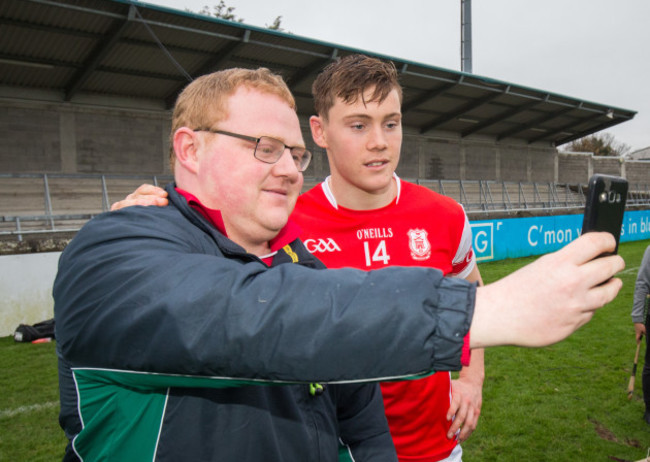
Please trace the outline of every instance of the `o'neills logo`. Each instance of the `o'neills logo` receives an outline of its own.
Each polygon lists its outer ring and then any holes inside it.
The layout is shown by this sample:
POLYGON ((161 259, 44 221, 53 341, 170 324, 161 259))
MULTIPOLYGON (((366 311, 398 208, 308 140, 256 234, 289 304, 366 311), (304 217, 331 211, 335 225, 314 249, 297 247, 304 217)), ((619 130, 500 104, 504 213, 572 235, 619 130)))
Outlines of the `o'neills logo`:
POLYGON ((332 238, 328 238, 324 239, 320 238, 321 239, 308 239, 303 242, 307 250, 311 253, 319 253, 341 251, 340 247, 337 244, 332 238))
POLYGON ((416 230, 409 230, 407 234, 409 238, 409 247, 411 251, 411 255, 413 259, 418 260, 425 260, 429 258, 431 253, 431 245, 427 238, 428 234, 426 230, 414 229, 416 230))

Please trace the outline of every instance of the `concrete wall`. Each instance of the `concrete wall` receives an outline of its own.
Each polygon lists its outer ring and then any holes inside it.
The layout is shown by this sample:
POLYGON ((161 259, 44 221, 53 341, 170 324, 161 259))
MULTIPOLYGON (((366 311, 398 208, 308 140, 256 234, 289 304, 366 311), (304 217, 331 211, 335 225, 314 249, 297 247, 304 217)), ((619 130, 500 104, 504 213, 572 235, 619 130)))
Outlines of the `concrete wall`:
POLYGON ((166 145, 163 141, 164 137, 169 131, 169 125, 166 120, 154 119, 137 114, 129 113, 96 113, 80 114, 72 112, 71 116, 75 118, 76 166, 79 173, 156 173, 165 171, 166 165, 166 145))
POLYGON ((463 179, 470 180, 498 179, 497 168, 497 164, 500 160, 500 156, 497 155, 498 151, 494 144, 482 143, 478 143, 466 144, 461 146, 461 160, 465 165, 463 179))
POLYGON ((631 184, 646 184, 646 185, 650 183, 650 161, 626 161, 624 165, 625 167, 625 176, 631 184))
POLYGON ((591 163, 592 155, 588 153, 558 153, 558 183, 576 183, 587 184, 588 180, 592 173, 593 168, 591 163))
POLYGON ((617 157, 595 156, 591 153, 572 153, 562 152, 558 154, 558 183, 579 183, 586 184, 588 180, 593 174, 598 173, 625 177, 632 184, 639 184, 646 185, 650 184, 650 161, 632 161, 617 157))
POLYGON ((117 109, 88 105, 39 102, 2 102, 0 114, 0 135, 5 142, 0 144, 0 171, 15 173, 31 172, 62 173, 151 173, 160 174, 169 172, 167 157, 170 125, 169 111, 128 109, 117 109))
POLYGON ((36 170, 47 172, 61 171, 62 167, 61 156, 60 123, 58 111, 54 108, 48 107, 4 107, 0 112, 0 136, 3 141, 0 145, 0 171, 17 173, 36 170))
MULTIPOLYGON (((168 140, 171 113, 150 102, 126 101, 97 97, 76 103, 62 103, 53 95, 9 95, 8 90, 0 88, 0 133, 6 141, 0 147, 0 171, 13 173, 32 172, 63 173, 168 174, 168 140)), ((488 139, 461 139, 457 134, 445 133, 426 136, 406 131, 403 138, 402 158, 397 174, 405 178, 460 179, 489 179, 521 181, 530 181, 541 175, 545 182, 553 173, 552 166, 555 161, 555 149, 549 146, 533 147, 517 142, 497 143, 488 139)), ((322 178, 329 173, 325 152, 313 143, 307 118, 301 118, 301 127, 307 146, 315 152, 314 161, 304 175, 322 178)))
POLYGON ((624 176, 623 166, 624 164, 624 160, 618 157, 614 157, 592 156, 593 168, 593 173, 598 173, 617 176, 624 176))
MULTIPOLYGON (((416 137, 404 137, 411 142, 409 146, 417 145, 417 150, 410 146, 410 152, 417 153, 418 159, 418 170, 420 177, 437 179, 458 178, 461 173, 461 160, 459 143, 453 140, 437 139, 423 139, 419 143, 415 141, 416 137)), ((400 165, 398 168, 398 174, 409 177, 401 172, 404 168, 400 165)), ((408 152, 402 152, 402 158, 408 158, 408 152)))
POLYGON ((60 252, 19 255, 0 256, 0 292, 2 296, 0 300, 0 337, 11 335, 19 324, 33 324, 53 317, 52 285, 56 274, 60 252))
POLYGON ((401 161, 397 171, 399 175, 405 178, 485 180, 526 181, 554 181, 557 170, 557 151, 549 146, 531 146, 515 142, 497 142, 479 139, 462 139, 453 136, 443 137, 410 134, 405 133, 401 155, 401 161))
MULTIPOLYGON (((114 98, 95 97, 89 100, 72 103, 60 103, 55 95, 35 95, 31 93, 10 98, 6 89, 0 88, 0 133, 5 141, 0 146, 0 172, 96 173, 133 174, 169 174, 168 158, 170 121, 171 113, 148 101, 118 101, 114 98)), ((579 153, 559 153, 553 146, 541 144, 530 145, 516 140, 495 141, 487 138, 461 138, 458 134, 442 132, 424 135, 405 128, 398 174, 404 178, 524 181, 572 183, 585 183, 594 172, 625 176, 629 173, 631 182, 646 183, 650 182, 649 167, 644 162, 628 162, 629 168, 617 158, 600 157, 579 153)), ((300 120, 304 141, 314 153, 314 160, 305 173, 306 177, 322 178, 329 174, 326 153, 313 143, 307 117, 300 120)))
POLYGON ((530 174, 527 181, 548 182, 557 182, 557 178, 559 173, 558 164, 558 157, 555 148, 551 151, 548 149, 529 148, 530 164, 530 174))

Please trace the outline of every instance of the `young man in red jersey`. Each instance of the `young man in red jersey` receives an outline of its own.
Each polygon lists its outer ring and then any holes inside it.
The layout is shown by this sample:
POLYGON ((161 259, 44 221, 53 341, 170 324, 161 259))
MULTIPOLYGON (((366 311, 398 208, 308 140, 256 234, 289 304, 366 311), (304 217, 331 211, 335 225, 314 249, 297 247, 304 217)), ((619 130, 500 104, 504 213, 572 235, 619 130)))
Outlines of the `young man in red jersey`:
MULTIPOLYGON (((403 181, 395 174, 399 160, 402 141, 401 112, 402 94, 395 68, 391 63, 361 55, 350 55, 330 64, 317 78, 312 88, 317 116, 310 117, 312 135, 317 145, 326 149, 331 173, 325 181, 299 197, 292 219, 302 227, 301 237, 307 248, 330 268, 351 267, 368 270, 392 266, 428 266, 442 270, 444 274, 464 278, 471 282, 482 282, 471 246, 472 239, 470 225, 462 207, 453 200, 420 186, 403 181)), ((473 350, 469 364, 466 358, 458 379, 452 382, 449 372, 440 372, 419 380, 381 383, 381 388, 390 429, 400 461, 460 461, 462 452, 459 442, 466 439, 476 427, 481 408, 484 373, 483 350, 473 350)))

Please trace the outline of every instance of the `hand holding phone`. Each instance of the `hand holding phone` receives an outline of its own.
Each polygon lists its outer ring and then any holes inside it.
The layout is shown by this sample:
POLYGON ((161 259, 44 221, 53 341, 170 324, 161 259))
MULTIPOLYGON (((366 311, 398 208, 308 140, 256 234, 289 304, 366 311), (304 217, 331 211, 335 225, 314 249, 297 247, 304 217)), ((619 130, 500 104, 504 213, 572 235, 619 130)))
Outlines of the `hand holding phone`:
POLYGON ((605 231, 610 233, 616 238, 616 247, 614 254, 617 252, 627 196, 628 182, 624 178, 607 175, 597 174, 590 177, 582 230, 582 234, 593 231, 605 231))

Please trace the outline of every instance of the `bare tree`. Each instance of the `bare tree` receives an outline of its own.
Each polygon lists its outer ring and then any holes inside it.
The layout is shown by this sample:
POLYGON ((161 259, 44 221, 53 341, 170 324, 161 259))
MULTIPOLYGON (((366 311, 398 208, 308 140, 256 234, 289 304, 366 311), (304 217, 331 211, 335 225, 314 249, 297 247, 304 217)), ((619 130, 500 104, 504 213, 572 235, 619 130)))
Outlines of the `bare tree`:
POLYGON ((568 146, 568 151, 579 152, 590 152, 597 156, 611 156, 618 157, 623 156, 631 150, 631 147, 621 142, 617 141, 613 135, 608 133, 590 135, 571 142, 568 146))
POLYGON ((281 26, 281 22, 282 16, 277 16, 271 25, 266 24, 265 26, 269 29, 283 32, 285 31, 281 26))
MULTIPOLYGON (((202 7, 198 14, 215 17, 220 19, 242 23, 244 19, 236 16, 234 12, 236 7, 228 6, 225 2, 225 0, 220 0, 219 4, 212 7, 212 9, 207 5, 202 7)), ((282 16, 277 16, 271 25, 266 24, 266 27, 271 30, 286 32, 281 26, 281 20, 282 16)), ((192 10, 186 9, 187 12, 192 10)))
POLYGON ((243 18, 237 18, 234 13, 235 7, 230 7, 226 5, 224 0, 220 0, 219 4, 212 7, 212 12, 207 5, 202 8, 198 13, 204 15, 209 16, 213 16, 222 19, 235 22, 243 22, 243 18))

